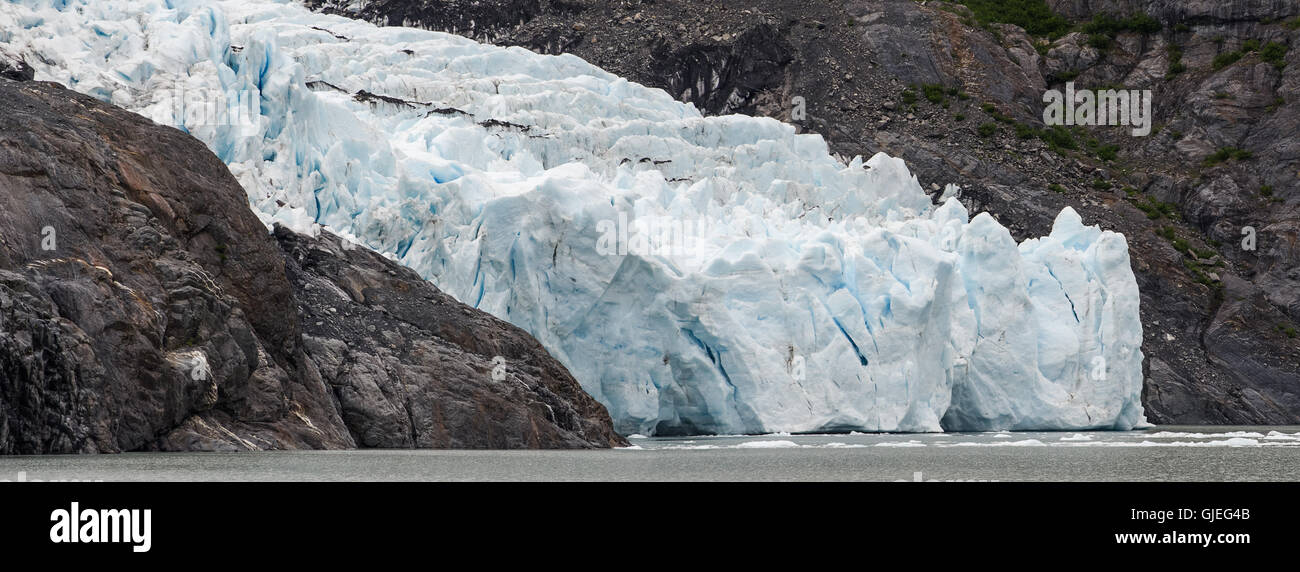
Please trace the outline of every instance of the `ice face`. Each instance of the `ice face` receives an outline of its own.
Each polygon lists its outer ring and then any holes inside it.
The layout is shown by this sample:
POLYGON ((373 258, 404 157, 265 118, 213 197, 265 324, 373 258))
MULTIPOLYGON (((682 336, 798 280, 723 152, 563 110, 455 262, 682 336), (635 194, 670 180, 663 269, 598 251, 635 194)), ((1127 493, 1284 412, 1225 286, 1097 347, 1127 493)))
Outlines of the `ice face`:
POLYGON ((406 264, 461 301, 510 321, 536 336, 610 412, 624 434, 1129 428, 1142 423, 1139 299, 1124 237, 1085 225, 1072 209, 1063 210, 1049 236, 1019 244, 987 213, 974 217, 954 198, 935 208, 901 160, 882 155, 845 164, 830 155, 823 139, 774 120, 737 116, 703 118, 696 108, 598 69, 577 58, 494 47, 440 33, 372 25, 313 13, 286 1, 24 0, 0 5, 0 42, 35 65, 38 79, 52 80, 186 130, 228 162, 261 219, 311 233, 319 224, 406 264))

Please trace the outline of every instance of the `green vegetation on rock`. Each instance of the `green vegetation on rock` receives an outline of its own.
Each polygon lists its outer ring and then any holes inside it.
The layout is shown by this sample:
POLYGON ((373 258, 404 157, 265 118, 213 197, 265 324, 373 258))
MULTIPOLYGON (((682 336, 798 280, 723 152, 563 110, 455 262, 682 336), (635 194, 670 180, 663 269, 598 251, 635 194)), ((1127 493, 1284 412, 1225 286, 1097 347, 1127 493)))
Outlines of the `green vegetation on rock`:
POLYGON ((964 5, 971 10, 977 20, 982 24, 1004 23, 1019 26, 1031 35, 1058 38, 1069 32, 1072 26, 1068 20, 1051 10, 1045 0, 957 0, 957 3, 964 5))

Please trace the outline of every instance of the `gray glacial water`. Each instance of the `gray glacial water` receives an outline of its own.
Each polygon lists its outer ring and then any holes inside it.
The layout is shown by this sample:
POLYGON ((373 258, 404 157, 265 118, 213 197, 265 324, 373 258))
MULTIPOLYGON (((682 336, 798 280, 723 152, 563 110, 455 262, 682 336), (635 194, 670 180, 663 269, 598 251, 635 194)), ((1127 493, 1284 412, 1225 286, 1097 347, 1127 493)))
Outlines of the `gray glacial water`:
POLYGON ((1300 427, 1161 427, 1144 431, 1033 433, 782 435, 697 437, 688 439, 632 438, 633 448, 597 451, 466 451, 430 450, 279 451, 238 453, 130 453, 117 455, 0 457, 0 480, 209 481, 748 481, 948 481, 957 480, 1028 481, 1300 481, 1300 427))

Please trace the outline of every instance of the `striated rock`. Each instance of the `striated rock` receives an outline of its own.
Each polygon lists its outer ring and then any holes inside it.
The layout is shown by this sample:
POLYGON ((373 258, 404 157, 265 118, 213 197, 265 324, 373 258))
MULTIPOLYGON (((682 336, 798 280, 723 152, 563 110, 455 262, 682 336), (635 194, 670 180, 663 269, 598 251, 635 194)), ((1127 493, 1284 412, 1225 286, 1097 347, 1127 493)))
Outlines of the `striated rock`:
POLYGON ((226 450, 373 447, 605 447, 625 442, 613 432, 609 417, 535 341, 514 328, 456 304, 397 264, 365 251, 334 258, 317 247, 318 240, 281 231, 273 239, 248 207, 246 195, 224 165, 198 141, 183 133, 49 83, 0 80, 0 454, 80 453, 143 450, 226 450), (487 365, 498 354, 505 359, 506 380, 496 384, 487 365), (337 283, 354 290, 358 298, 346 305, 327 291, 337 283))
POLYGON ((1096 14, 1111 14, 1126 15, 1140 12, 1147 13, 1162 19, 1179 21, 1188 20, 1215 21, 1256 21, 1294 14, 1298 6, 1286 0, 1045 0, 1049 7, 1068 18, 1080 20, 1089 19, 1096 14))
POLYGON ((1095 64, 1101 56, 1098 50, 1087 44, 1087 35, 1078 32, 1067 35, 1055 42, 1045 55, 1045 70, 1050 76, 1063 77, 1069 74, 1078 75, 1095 64))
POLYGON ((51 84, 0 80, 0 270, 0 428, 0 453, 114 452, 154 448, 189 448, 190 439, 170 433, 198 423, 224 442, 243 441, 241 448, 349 447, 353 444, 319 378, 307 373, 281 254, 247 206, 243 193, 221 162, 190 136, 51 84))

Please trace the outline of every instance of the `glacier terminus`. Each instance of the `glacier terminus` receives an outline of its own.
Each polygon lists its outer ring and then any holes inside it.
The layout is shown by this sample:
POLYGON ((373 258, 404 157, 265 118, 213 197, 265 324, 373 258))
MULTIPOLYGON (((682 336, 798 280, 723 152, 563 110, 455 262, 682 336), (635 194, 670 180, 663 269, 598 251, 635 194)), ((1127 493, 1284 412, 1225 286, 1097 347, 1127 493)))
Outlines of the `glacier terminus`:
POLYGON ((321 226, 403 263, 461 301, 512 322, 535 336, 607 408, 622 434, 658 435, 838 431, 899 432, 1124 429, 1145 425, 1140 396, 1143 381, 1138 289, 1124 236, 1088 225, 1070 208, 1060 212, 1049 235, 1018 243, 992 215, 971 215, 955 197, 935 206, 901 160, 884 155, 843 161, 831 155, 823 139, 772 119, 737 116, 708 117, 664 92, 629 82, 578 59, 486 45, 449 34, 369 24, 312 12, 288 0, 19 0, 0 3, 0 47, 29 61, 40 80, 54 81, 189 132, 228 164, 263 222, 311 232, 321 226), (215 102, 217 111, 183 107, 215 102))

